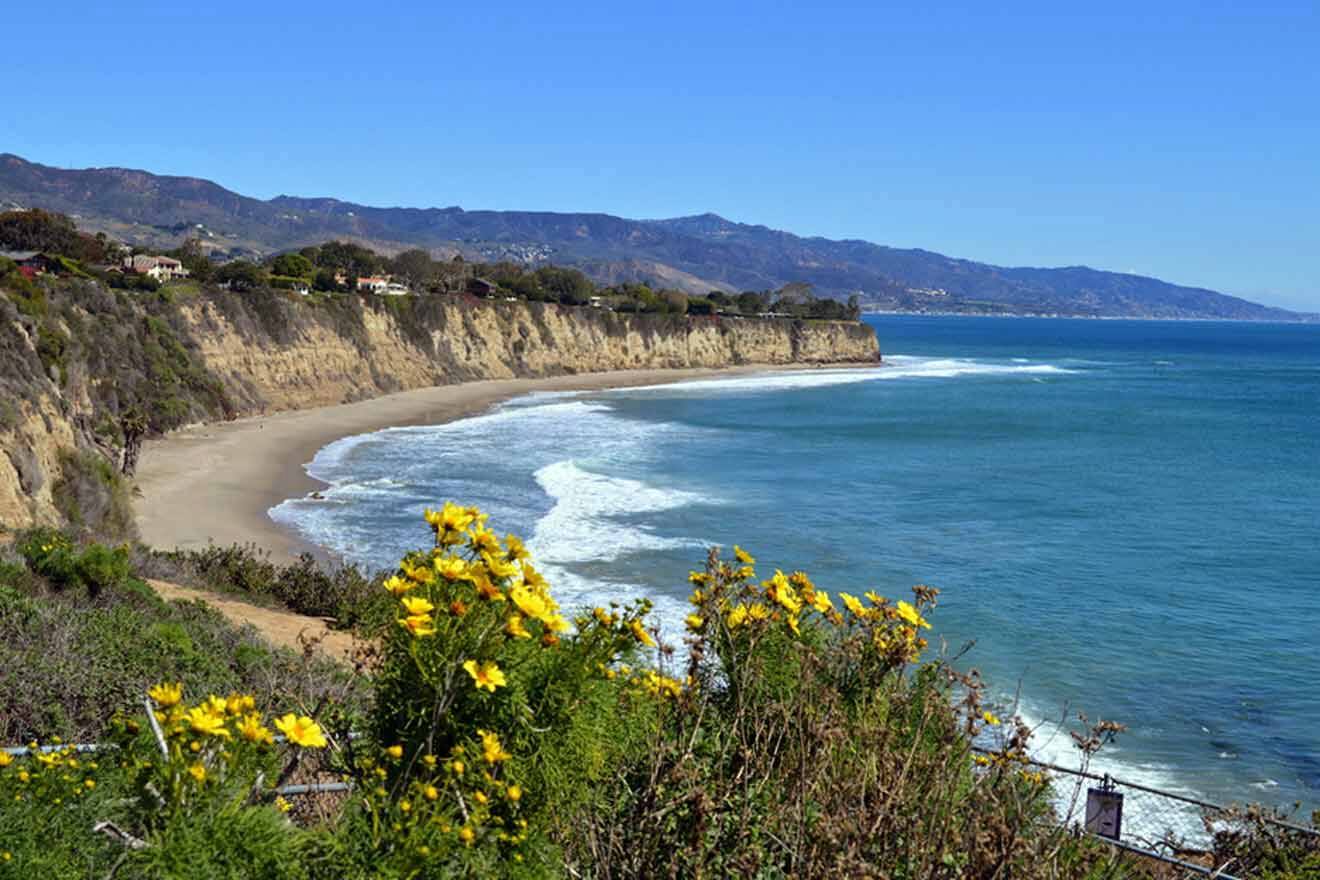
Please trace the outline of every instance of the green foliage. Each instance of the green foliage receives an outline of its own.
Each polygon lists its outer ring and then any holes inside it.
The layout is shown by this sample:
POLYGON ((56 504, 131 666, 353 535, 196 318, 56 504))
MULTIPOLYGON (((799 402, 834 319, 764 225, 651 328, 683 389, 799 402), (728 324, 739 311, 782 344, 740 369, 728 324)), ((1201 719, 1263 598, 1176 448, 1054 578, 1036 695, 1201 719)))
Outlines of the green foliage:
POLYGON ((0 249, 43 251, 86 262, 104 262, 108 257, 107 245, 103 238, 80 233, 72 220, 65 215, 38 209, 0 212, 0 249))
POLYGON ((51 587, 57 591, 71 590, 95 599, 104 591, 113 591, 123 588, 130 576, 129 555, 126 547, 109 548, 97 542, 81 548, 61 532, 47 528, 36 528, 19 535, 17 549, 31 571, 47 579, 51 587))
POLYGON ((326 661, 308 661, 271 648, 249 631, 232 626, 216 611, 199 603, 165 603, 145 584, 127 574, 127 552, 94 544, 81 547, 56 531, 38 530, 24 534, 18 549, 29 565, 0 564, 0 627, 7 636, 0 644, 0 742, 9 743, 56 736, 90 742, 106 735, 108 722, 117 712, 137 705, 148 686, 162 680, 187 680, 202 691, 222 694, 237 690, 255 693, 260 706, 297 696, 312 703, 329 690, 343 688, 346 673, 326 661))
POLYGON ((311 554, 302 554, 295 562, 283 565, 274 563, 255 547, 235 544, 227 547, 210 546, 199 551, 154 552, 141 564, 158 576, 184 582, 194 582, 209 589, 243 596, 258 603, 274 602, 298 614, 330 619, 333 627, 343 629, 374 630, 389 619, 390 610, 387 595, 379 589, 380 578, 367 578, 356 567, 343 565, 322 567, 311 554))
MULTIPOLYGON (((711 551, 704 571, 695 571, 685 673, 669 671, 674 655, 645 627, 646 606, 595 608, 568 625, 517 538, 497 539, 476 510, 450 504, 428 514, 436 546, 406 555, 396 572, 375 588, 394 609, 371 669, 376 698, 368 718, 337 708, 329 670, 279 671, 277 656, 214 626, 214 615, 195 605, 164 605, 120 588, 92 601, 22 593, 3 582, 15 569, 0 568, 0 735, 12 741, 56 729, 86 732, 89 719, 116 747, 111 761, 63 751, 0 762, 0 802, 20 805, 0 812, 0 876, 105 876, 114 867, 133 877, 415 878, 446 877, 876 877, 1154 878, 1154 867, 1057 826, 1048 779, 1024 767, 1030 731, 1016 719, 1004 729, 998 752, 973 756, 971 740, 999 721, 981 709, 979 681, 923 657, 923 632, 938 591, 917 586, 911 602, 824 592, 802 572, 758 580, 752 558, 737 548, 732 562, 711 551), (293 813, 271 790, 280 780, 350 779, 353 796, 293 813), (183 703, 184 687, 159 684, 150 690, 165 743, 163 757, 137 702, 147 684, 183 680, 195 704, 183 703), (147 845, 132 851, 87 833, 93 821, 107 818, 147 845), (295 712, 270 723, 290 739, 275 744, 264 718, 293 704, 295 712), (37 651, 34 634, 46 633, 63 651, 37 651)), ((1314 876, 1314 839, 1283 836, 1238 815, 1216 841, 1216 865, 1231 858, 1241 874, 1282 879, 1314 876)), ((219 567, 243 573, 253 566, 242 560, 219 567)), ((42 561, 55 551, 26 549, 42 561)))
POLYGON ((112 464, 99 454, 85 450, 76 451, 65 449, 59 454, 60 473, 52 488, 52 498, 56 507, 70 524, 86 533, 112 540, 129 539, 137 535, 128 483, 116 471, 112 464))
POLYGON ((222 265, 215 270, 213 279, 216 283, 224 285, 235 291, 248 291, 255 290, 267 284, 270 274, 260 266, 245 260, 233 260, 222 265))
POLYGON ((272 275, 303 279, 310 279, 315 272, 315 266, 308 258, 298 253, 285 253, 272 258, 269 263, 269 269, 272 275))

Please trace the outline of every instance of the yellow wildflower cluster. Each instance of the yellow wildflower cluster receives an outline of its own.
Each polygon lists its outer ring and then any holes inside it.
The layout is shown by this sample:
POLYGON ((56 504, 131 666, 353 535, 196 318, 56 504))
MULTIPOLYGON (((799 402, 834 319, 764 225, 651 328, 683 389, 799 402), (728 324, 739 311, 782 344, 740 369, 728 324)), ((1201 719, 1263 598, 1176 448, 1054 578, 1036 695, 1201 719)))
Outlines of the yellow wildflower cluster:
POLYGON ((863 600, 844 591, 837 594, 841 609, 827 591, 817 588, 806 573, 798 570, 789 575, 777 569, 769 579, 756 582, 755 559, 740 547, 734 546, 734 564, 723 562, 714 554, 706 571, 691 571, 688 581, 696 587, 689 600, 696 610, 685 618, 687 628, 697 639, 721 637, 710 629, 711 620, 721 623, 720 631, 733 637, 746 628, 758 632, 768 627, 782 626, 795 637, 802 637, 804 624, 811 622, 832 627, 845 627, 864 632, 871 646, 892 666, 915 661, 928 644, 919 631, 930 628, 920 609, 933 606, 938 591, 922 586, 913 589, 916 602, 892 601, 869 590, 863 600))
POLYGON ((505 779, 504 766, 512 757, 497 733, 479 728, 475 741, 454 746, 446 759, 429 753, 410 755, 401 743, 385 747, 381 758, 363 757, 357 764, 361 777, 375 781, 365 786, 361 802, 371 816, 378 836, 391 840, 388 848, 410 854, 410 859, 419 865, 448 858, 454 848, 470 848, 490 841, 502 846, 516 847, 527 839, 527 822, 519 816, 526 789, 505 779), (387 789, 391 769, 407 765, 414 770, 398 788, 387 789))
MULTIPOLYGON (((401 613, 396 622, 415 640, 444 634, 479 603, 502 606, 502 632, 507 639, 540 639, 542 646, 554 647, 560 633, 569 628, 542 575, 532 566, 524 543, 510 534, 501 541, 486 525, 488 515, 474 508, 446 502, 439 511, 427 509, 423 516, 435 534, 435 548, 428 553, 411 554, 401 562, 398 572, 385 580, 383 587, 399 600, 401 613)), ((505 683, 498 669, 469 658, 464 663, 476 687, 491 691, 505 683)))
MULTIPOLYGON (((154 705, 153 716, 163 738, 164 754, 162 761, 138 759, 138 766, 154 777, 150 789, 176 804, 185 804, 231 777, 247 780, 277 757, 274 747, 279 734, 289 745, 309 749, 324 749, 329 743, 319 724, 310 717, 293 713, 270 719, 271 729, 250 694, 210 695, 191 706, 185 701, 182 683, 163 682, 151 687, 147 693, 154 705)), ((143 728, 135 721, 120 719, 119 727, 131 740, 139 736, 143 728)))
POLYGON ((0 749, 0 813, 5 802, 41 804, 47 807, 65 807, 85 798, 97 788, 96 772, 100 769, 94 754, 81 754, 75 747, 63 744, 56 738, 44 745, 34 740, 16 754, 0 749))

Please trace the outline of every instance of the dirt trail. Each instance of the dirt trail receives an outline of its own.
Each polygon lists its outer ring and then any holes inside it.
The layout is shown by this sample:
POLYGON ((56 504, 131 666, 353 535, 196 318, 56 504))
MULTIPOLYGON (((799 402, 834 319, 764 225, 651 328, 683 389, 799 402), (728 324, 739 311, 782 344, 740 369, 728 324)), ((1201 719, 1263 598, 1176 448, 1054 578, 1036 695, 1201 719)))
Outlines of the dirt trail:
POLYGON ((228 619, 239 625, 250 624, 269 641, 278 646, 300 651, 299 635, 304 634, 309 637, 321 637, 320 650, 327 656, 336 660, 346 660, 350 657, 353 645, 353 638, 346 632, 331 630, 322 619, 259 606, 219 594, 156 580, 147 581, 163 600, 201 601, 213 607, 228 619))

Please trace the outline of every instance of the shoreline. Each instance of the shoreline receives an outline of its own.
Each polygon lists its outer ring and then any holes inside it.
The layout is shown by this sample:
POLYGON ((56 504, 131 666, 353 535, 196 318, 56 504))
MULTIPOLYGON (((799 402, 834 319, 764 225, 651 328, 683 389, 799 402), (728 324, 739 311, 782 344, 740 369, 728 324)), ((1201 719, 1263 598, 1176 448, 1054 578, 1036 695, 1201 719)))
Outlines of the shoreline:
POLYGON ((323 447, 339 439, 393 427, 442 424, 477 415, 512 398, 543 391, 593 391, 675 383, 718 377, 819 369, 857 369, 882 367, 882 363, 747 365, 722 368, 684 368, 629 370, 548 377, 483 380, 409 390, 360 401, 190 426, 144 443, 135 485, 133 510, 143 543, 160 550, 195 550, 214 545, 252 544, 269 553, 272 561, 287 562, 306 552, 324 560, 336 559, 331 552, 304 539, 270 518, 268 510, 289 498, 303 496, 327 485, 307 474, 305 467, 323 447))

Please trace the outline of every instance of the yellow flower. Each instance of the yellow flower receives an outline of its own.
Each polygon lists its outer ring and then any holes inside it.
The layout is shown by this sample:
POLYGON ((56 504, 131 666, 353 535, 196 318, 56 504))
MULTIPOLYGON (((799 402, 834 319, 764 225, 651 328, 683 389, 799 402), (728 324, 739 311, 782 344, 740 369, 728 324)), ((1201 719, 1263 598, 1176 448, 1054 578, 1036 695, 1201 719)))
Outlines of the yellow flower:
MULTIPOLYGON (((480 554, 493 556, 499 554, 501 550, 498 537, 488 529, 482 528, 473 532, 469 540, 469 545, 472 550, 480 554)), ((489 559, 486 564, 489 565, 489 559)))
POLYGON ((275 721, 275 725, 285 736, 289 741, 303 747, 314 748, 322 748, 327 745, 327 741, 320 727, 312 718, 304 716, 300 717, 290 713, 275 721))
POLYGON ((416 584, 412 581, 398 576, 399 575, 392 575, 383 582, 383 587, 392 594, 398 597, 415 588, 416 584))
POLYGON ((229 704, 227 699, 219 697, 215 695, 209 695, 206 702, 206 706, 212 714, 223 718, 227 714, 229 704))
POLYGON ((529 561, 524 560, 519 564, 522 570, 523 580, 526 586, 532 589, 544 592, 549 587, 544 578, 529 561))
POLYGON ((981 716, 987 725, 997 726, 1001 724, 1001 720, 990 711, 984 711, 981 716))
POLYGON ((656 644, 654 640, 644 627, 640 620, 634 619, 629 622, 629 628, 637 641, 643 645, 649 647, 654 647, 656 644))
POLYGON ((203 783, 208 775, 205 767, 202 763, 198 762, 189 766, 188 771, 191 776, 199 783, 203 783))
POLYGON ((786 616, 785 621, 788 626, 795 635, 800 635, 799 619, 794 615, 791 614, 786 616))
POLYGON ((743 624, 746 620, 748 616, 748 610, 745 604, 740 603, 728 613, 726 620, 727 625, 730 629, 734 629, 743 624))
POLYGON ((834 610, 832 602, 827 592, 822 590, 818 590, 813 593, 812 600, 813 607, 821 614, 826 614, 834 610))
POLYGON ((897 610, 900 617, 911 625, 930 629, 931 625, 920 615, 916 608, 909 603, 901 600, 897 604, 897 610))
POLYGON ((512 534, 506 534, 505 543, 507 549, 506 554, 510 560, 521 560, 529 558, 529 554, 523 542, 517 537, 512 534))
POLYGON ((527 639, 531 638, 531 634, 526 628, 524 624, 524 618, 519 614, 512 614, 508 619, 504 628, 505 633, 513 637, 518 638, 527 639))
POLYGON ((230 734, 224 727, 225 721, 223 716, 213 713, 208 706, 202 705, 187 711, 186 719, 190 727, 194 732, 210 736, 219 736, 227 738, 230 734))
POLYGON ((755 559, 749 554, 736 544, 733 549, 736 560, 744 565, 752 565, 755 563, 755 559))
POLYGON ((423 516, 436 532, 442 543, 455 544, 463 542, 461 534, 480 517, 475 508, 466 508, 446 501, 442 509, 438 512, 427 509, 423 516))
POLYGON ((485 793, 481 791, 476 791, 473 796, 476 802, 483 805, 488 803, 489 799, 485 793))
POLYGON ((856 597, 846 593, 840 592, 839 595, 847 609, 856 617, 863 618, 867 615, 866 609, 856 597))
MULTIPOLYGON (((689 582, 698 587, 707 583, 710 577, 709 573, 697 571, 690 571, 688 578, 689 582)), ((700 591, 696 591, 693 595, 696 599, 693 604, 699 604, 700 591)))
POLYGON ((390 757, 396 760, 401 759, 404 752, 403 746, 399 744, 389 746, 385 750, 386 754, 390 757))
POLYGON ((421 616, 426 615, 433 610, 435 606, 426 599, 422 597, 404 597, 401 602, 406 611, 408 616, 421 616))
POLYGON ((249 695, 242 695, 235 693, 231 693, 226 700, 226 710, 229 715, 239 716, 246 712, 250 712, 255 709, 255 701, 253 697, 249 695))
POLYGON ((281 795, 276 797, 274 801, 274 805, 279 812, 283 813, 288 813, 291 809, 292 804, 281 795))
POLYGON ((502 579, 511 578, 518 574, 520 570, 519 566, 514 562, 485 551, 482 555, 482 559, 491 576, 502 579))
POLYGON ((483 756, 487 763, 494 764, 498 762, 507 760, 512 756, 503 747, 496 733, 482 730, 478 732, 482 741, 483 756))
POLYGON ((431 618, 426 615, 416 615, 398 619, 398 623, 407 630, 415 637, 422 637, 434 635, 436 631, 433 626, 431 618))
POLYGON ((519 801, 522 795, 521 787, 515 784, 508 787, 506 791, 506 796, 510 801, 515 802, 519 801))
POLYGON ((536 619, 544 618, 551 610, 546 600, 538 593, 526 586, 516 586, 510 592, 510 597, 517 606, 526 616, 536 619))
POLYGON ((475 837, 473 830, 469 826, 464 826, 459 830, 458 835, 464 845, 471 845, 475 837))
POLYGON ((179 703, 182 698, 182 683, 160 683, 150 688, 147 693, 155 703, 162 708, 167 708, 179 703))
POLYGON ((245 740, 256 743, 273 743, 273 733, 262 724, 259 715, 253 713, 244 716, 238 725, 238 731, 245 740))
POLYGON ((501 591, 499 587, 492 582, 488 574, 484 571, 474 569, 470 575, 474 583, 479 597, 488 601, 505 601, 506 597, 501 591))
POLYGON ((96 785, 95 779, 90 778, 84 779, 84 787, 89 790, 94 789, 96 785))
POLYGON ((455 775, 462 776, 465 771, 465 764, 460 760, 456 760, 451 763, 450 767, 455 775))
POLYGON ((794 589, 782 571, 776 570, 774 576, 763 584, 767 592, 767 596, 774 602, 778 604, 791 614, 796 614, 801 608, 801 603, 794 589))
POLYGON ((470 571, 467 561, 459 557, 453 556, 445 556, 435 559, 433 564, 438 574, 450 581, 462 580, 469 577, 470 571))
POLYGON ((432 568, 424 565, 414 565, 405 560, 401 562, 400 569, 406 577, 410 580, 420 584, 432 583, 435 576, 432 568))
POLYGON ((881 596, 873 591, 867 591, 864 595, 872 604, 877 606, 884 605, 887 601, 886 597, 881 596))
POLYGON ((14 760, 12 755, 6 751, 0 750, 0 769, 10 766, 14 760))
POLYGON ((697 614, 690 614, 685 617, 685 623, 688 628, 694 632, 698 632, 705 626, 705 619, 701 616, 697 614))
POLYGON ((469 659, 463 663, 463 667, 473 679, 476 688, 480 689, 484 688, 493 693, 497 687, 505 686, 507 682, 504 674, 493 660, 479 665, 475 660, 469 659))
POLYGON ((759 602, 757 602, 748 607, 748 617, 754 621, 762 621, 768 619, 771 615, 769 609, 759 602))
POLYGON ((562 632, 568 630, 571 626, 565 618, 556 613, 551 613, 541 618, 541 622, 552 632, 562 632))

